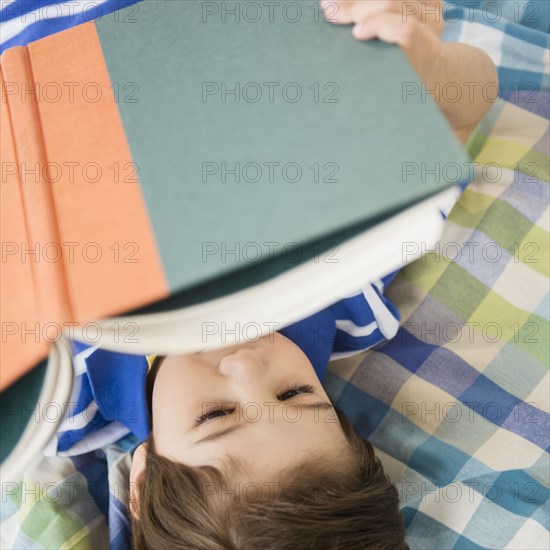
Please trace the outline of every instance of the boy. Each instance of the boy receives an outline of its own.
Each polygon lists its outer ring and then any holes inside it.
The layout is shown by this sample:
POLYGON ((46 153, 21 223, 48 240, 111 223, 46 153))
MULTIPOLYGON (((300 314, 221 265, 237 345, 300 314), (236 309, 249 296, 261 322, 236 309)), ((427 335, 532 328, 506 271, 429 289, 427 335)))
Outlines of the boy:
MULTIPOLYGON (((130 480, 134 489, 130 505, 136 548, 177 548, 210 550, 289 549, 305 548, 322 549, 405 548, 403 523, 399 513, 397 491, 385 475, 369 443, 357 436, 343 415, 334 409, 320 383, 329 360, 335 353, 352 354, 369 348, 396 334, 398 312, 382 295, 391 275, 377 286, 367 284, 361 292, 299 323, 260 340, 212 351, 155 359, 147 383, 148 410, 153 421, 150 438, 135 451, 130 480)), ((400 45, 430 91, 451 81, 464 91, 456 101, 438 103, 460 140, 464 142, 491 105, 481 92, 488 83, 497 81, 496 69, 486 53, 464 44, 442 44, 442 2, 387 0, 340 1, 322 0, 326 16, 332 23, 353 25, 352 32, 358 40, 378 39, 400 45)), ((141 433, 150 430, 142 421, 141 433)))

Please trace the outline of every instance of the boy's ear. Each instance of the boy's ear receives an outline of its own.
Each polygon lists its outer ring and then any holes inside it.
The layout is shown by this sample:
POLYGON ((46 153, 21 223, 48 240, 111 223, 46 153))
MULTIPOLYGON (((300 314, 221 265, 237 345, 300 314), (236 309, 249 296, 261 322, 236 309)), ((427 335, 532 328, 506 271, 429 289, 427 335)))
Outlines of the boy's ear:
POLYGON ((137 447, 134 453, 130 473, 130 482, 129 503, 130 513, 135 520, 139 520, 139 485, 145 469, 147 449, 146 448, 146 442, 137 447))

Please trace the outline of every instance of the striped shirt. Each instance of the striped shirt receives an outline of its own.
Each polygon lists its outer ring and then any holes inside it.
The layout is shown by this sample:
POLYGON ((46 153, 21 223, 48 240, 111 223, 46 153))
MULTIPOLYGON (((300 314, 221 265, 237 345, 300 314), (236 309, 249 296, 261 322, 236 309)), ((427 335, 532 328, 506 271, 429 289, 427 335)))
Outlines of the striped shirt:
POLYGON ((124 20, 130 22, 137 17, 138 5, 123 14, 115 13, 121 9, 136 4, 140 0, 69 0, 62 2, 55 0, 0 0, 0 53, 11 47, 18 46, 23 46, 33 41, 109 14, 113 17, 125 18, 124 20))

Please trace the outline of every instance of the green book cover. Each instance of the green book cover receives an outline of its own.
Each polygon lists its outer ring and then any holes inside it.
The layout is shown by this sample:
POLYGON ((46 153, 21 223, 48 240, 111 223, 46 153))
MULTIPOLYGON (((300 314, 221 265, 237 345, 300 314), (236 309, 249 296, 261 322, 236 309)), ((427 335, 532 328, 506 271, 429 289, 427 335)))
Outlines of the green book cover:
POLYGON ((326 23, 317 2, 279 2, 271 7, 257 2, 147 0, 117 14, 100 19, 96 25, 115 94, 171 291, 177 292, 239 270, 241 282, 226 282, 226 291, 245 286, 295 265, 319 252, 319 240, 325 247, 394 213, 457 182, 442 177, 442 167, 454 162, 460 165, 468 159, 435 104, 423 94, 406 92, 420 89, 418 78, 399 48, 378 42, 360 43, 353 38, 349 28, 326 23))

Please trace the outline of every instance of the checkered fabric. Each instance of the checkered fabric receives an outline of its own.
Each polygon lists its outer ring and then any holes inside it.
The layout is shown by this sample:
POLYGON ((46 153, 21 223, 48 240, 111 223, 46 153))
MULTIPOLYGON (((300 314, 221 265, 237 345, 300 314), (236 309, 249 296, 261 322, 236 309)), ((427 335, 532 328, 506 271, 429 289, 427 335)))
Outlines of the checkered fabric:
POLYGON ((499 101, 469 142, 478 174, 450 213, 441 243, 421 260, 404 268, 387 292, 402 314, 402 327, 396 338, 350 365, 332 365, 327 385, 331 398, 348 416, 361 435, 373 443, 399 489, 410 549, 550 548, 549 523, 550 422, 549 387, 549 249, 548 120, 510 103, 499 101))
POLYGON ((3 483, 0 510, 0 549, 86 550, 129 550, 131 537, 130 521, 127 514, 129 495, 129 476, 132 452, 138 440, 133 436, 127 436, 104 449, 71 458, 45 458, 33 468, 28 471, 20 483, 3 483))
MULTIPOLYGON (((445 2, 444 14, 446 21, 444 40, 465 43, 478 47, 487 52, 498 68, 500 87, 498 94, 502 98, 543 115, 541 111, 548 104, 539 99, 540 93, 547 96, 550 88, 550 35, 550 2, 546 0, 498 0, 455 0, 445 2)), ((494 90, 490 86, 486 91, 488 97, 494 97, 494 90)))

